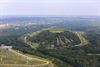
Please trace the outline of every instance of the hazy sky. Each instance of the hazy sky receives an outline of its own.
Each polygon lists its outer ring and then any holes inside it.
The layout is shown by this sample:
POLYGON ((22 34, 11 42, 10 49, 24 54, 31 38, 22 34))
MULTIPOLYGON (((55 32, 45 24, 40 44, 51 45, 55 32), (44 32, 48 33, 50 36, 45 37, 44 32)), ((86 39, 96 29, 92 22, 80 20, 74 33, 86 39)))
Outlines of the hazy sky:
POLYGON ((0 0, 0 15, 99 15, 100 17, 100 0, 0 0))

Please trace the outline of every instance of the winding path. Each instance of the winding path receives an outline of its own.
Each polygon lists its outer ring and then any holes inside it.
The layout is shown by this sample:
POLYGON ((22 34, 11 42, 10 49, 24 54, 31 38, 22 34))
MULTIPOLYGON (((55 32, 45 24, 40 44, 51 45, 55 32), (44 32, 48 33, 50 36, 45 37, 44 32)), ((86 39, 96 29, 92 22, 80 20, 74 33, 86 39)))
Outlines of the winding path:
POLYGON ((81 35, 85 33, 83 32, 75 32, 76 34, 79 38, 81 42, 80 44, 74 46, 83 46, 88 44, 88 41, 81 35))

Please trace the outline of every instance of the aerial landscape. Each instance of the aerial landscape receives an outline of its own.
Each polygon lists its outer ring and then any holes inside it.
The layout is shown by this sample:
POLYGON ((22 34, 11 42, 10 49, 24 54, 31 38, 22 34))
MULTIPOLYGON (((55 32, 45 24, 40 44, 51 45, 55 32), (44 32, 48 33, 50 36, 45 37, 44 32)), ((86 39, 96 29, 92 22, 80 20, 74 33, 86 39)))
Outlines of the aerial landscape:
POLYGON ((23 1, 17 0, 1 0, 0 5, 0 15, 0 67, 100 67, 100 15, 99 0, 94 0, 92 1, 88 0, 83 1, 75 0, 77 1, 57 0, 45 0, 39 1, 41 0, 33 1, 27 1, 21 0, 23 1), (80 9, 82 8, 77 6, 84 6, 82 10, 80 9), (71 7, 73 8, 77 8, 75 9, 71 9, 71 7), (86 9, 90 9, 88 10, 86 12, 86 9), (17 9, 20 9, 18 12, 17 9), (6 4, 5 6, 2 4, 6 4), (58 7, 59 5, 59 9, 58 7))

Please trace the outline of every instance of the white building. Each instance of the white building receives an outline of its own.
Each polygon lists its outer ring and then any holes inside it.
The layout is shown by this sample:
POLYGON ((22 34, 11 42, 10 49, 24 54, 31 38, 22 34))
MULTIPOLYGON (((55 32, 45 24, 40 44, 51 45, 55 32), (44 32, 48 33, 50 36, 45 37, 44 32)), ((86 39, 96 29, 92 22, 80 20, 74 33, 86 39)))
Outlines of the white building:
POLYGON ((11 46, 7 46, 3 44, 0 46, 0 48, 11 49, 13 47, 11 46))

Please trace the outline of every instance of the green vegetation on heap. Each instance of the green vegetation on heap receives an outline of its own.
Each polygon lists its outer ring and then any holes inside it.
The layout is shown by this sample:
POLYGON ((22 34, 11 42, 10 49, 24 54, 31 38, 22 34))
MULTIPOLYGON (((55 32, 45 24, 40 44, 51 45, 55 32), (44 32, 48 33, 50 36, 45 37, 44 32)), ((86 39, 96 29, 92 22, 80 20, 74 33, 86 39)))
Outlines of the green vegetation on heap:
POLYGON ((60 28, 54 27, 50 27, 52 28, 45 29, 38 31, 28 34, 27 35, 22 38, 24 38, 24 42, 28 44, 29 45, 34 48, 38 48, 40 46, 44 46, 48 48, 53 48, 66 47, 81 46, 89 44, 88 43, 88 41, 84 38, 83 34, 84 35, 83 33, 79 32, 73 32, 69 30, 64 30, 60 28))

